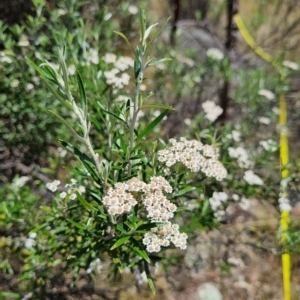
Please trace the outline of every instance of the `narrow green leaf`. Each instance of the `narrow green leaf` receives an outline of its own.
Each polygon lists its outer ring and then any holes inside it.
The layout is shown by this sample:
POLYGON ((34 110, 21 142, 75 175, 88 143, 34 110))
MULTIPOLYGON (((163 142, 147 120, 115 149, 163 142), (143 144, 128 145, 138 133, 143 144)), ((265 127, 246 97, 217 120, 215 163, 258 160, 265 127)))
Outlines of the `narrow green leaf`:
POLYGON ((130 238, 130 236, 123 236, 125 237, 121 237, 110 249, 111 250, 115 249, 120 246, 127 242, 130 238))
POLYGON ((124 39, 126 43, 129 47, 130 49, 133 53, 135 56, 135 52, 132 46, 125 35, 123 33, 116 31, 113 32, 117 34, 120 36, 124 39))
POLYGON ((69 130, 70 131, 74 138, 83 143, 85 143, 85 140, 77 134, 75 130, 70 126, 72 125, 69 125, 67 121, 55 112, 56 111, 49 110, 50 114, 51 113, 59 119, 69 130))
POLYGON ((156 39, 161 33, 162 31, 165 27, 169 21, 171 17, 169 17, 165 22, 160 29, 153 37, 150 41, 147 46, 147 47, 146 51, 149 47, 156 39))
POLYGON ((173 59, 169 58, 164 58, 153 62, 149 62, 147 65, 147 67, 154 66, 156 65, 167 61, 171 61, 173 59))
POLYGON ((102 126, 101 125, 98 121, 94 116, 90 116, 90 119, 95 126, 96 126, 98 130, 102 130, 102 126))
POLYGON ((0 300, 9 299, 21 299, 21 295, 17 293, 7 292, 1 292, 0 290, 0 300), (2 298, 2 296, 4 297, 6 298, 2 298))
POLYGON ((115 114, 109 111, 105 110, 104 111, 104 112, 110 115, 111 115, 120 121, 126 124, 127 125, 126 121, 121 118, 115 114))
POLYGON ((51 222, 54 221, 55 218, 53 218, 51 219, 45 223, 40 225, 36 227, 31 230, 33 232, 37 232, 42 229, 50 225, 51 222))
POLYGON ((155 285, 154 287, 153 280, 149 277, 147 275, 147 278, 148 284, 151 290, 154 295, 156 294, 155 285))
POLYGON ((144 36, 145 38, 146 24, 146 14, 144 9, 140 8, 140 18, 141 34, 141 40, 142 42, 145 40, 144 36))
POLYGON ((148 104, 144 104, 141 108, 141 109, 146 108, 157 108, 171 110, 176 110, 172 107, 167 105, 156 103, 150 103, 148 104))
POLYGON ((164 111, 156 118, 137 136, 137 140, 139 140, 143 138, 144 137, 156 127, 162 120, 167 114, 169 110, 168 109, 164 111))
POLYGON ((146 40, 150 34, 153 28, 159 24, 160 23, 157 23, 150 25, 145 32, 143 41, 146 42, 146 40))
POLYGON ((49 83, 47 79, 44 79, 44 81, 51 93, 55 96, 58 101, 60 101, 60 103, 64 105, 67 109, 72 110, 73 110, 73 109, 72 105, 59 94, 58 90, 49 83))
POLYGON ((58 51, 59 55, 59 59, 63 75, 63 79, 65 86, 65 90, 69 93, 70 89, 69 91, 68 78, 68 73, 64 57, 64 51, 65 49, 63 48, 58 51))
POLYGON ((147 262, 150 263, 150 259, 146 252, 143 250, 136 247, 134 247, 134 251, 147 262))
POLYGON ((195 190, 197 188, 195 187, 189 187, 182 189, 172 194, 173 197, 175 197, 183 195, 187 193, 195 190))
POLYGON ((77 190, 75 192, 77 196, 78 199, 83 206, 89 211, 91 211, 93 208, 94 210, 94 206, 87 202, 77 190))
POLYGON ((43 69, 38 66, 32 61, 27 57, 25 57, 26 60, 28 64, 36 70, 43 78, 52 79, 43 69))
POLYGON ((77 70, 77 77, 78 87, 82 103, 82 106, 85 116, 87 115, 87 101, 86 94, 82 79, 80 74, 77 70))
POLYGON ((86 228, 82 225, 76 222, 69 218, 66 220, 68 221, 73 225, 79 229, 84 231, 85 229, 86 228))

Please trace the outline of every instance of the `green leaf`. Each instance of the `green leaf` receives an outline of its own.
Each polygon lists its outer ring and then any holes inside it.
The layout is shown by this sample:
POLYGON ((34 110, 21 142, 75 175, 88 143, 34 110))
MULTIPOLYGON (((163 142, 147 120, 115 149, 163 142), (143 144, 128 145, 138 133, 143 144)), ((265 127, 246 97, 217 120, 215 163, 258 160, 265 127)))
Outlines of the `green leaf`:
POLYGON ((146 23, 146 13, 144 9, 140 8, 140 17, 141 33, 141 40, 143 43, 145 39, 146 23))
POLYGON ((147 275, 147 278, 148 284, 151 290, 154 295, 156 294, 155 285, 154 287, 153 280, 149 277, 147 275))
POLYGON ((167 61, 171 61, 173 59, 169 58, 164 58, 153 62, 149 62, 147 65, 147 67, 154 66, 156 65, 167 61))
POLYGON ((76 222, 71 219, 68 218, 67 221, 68 221, 72 224, 79 229, 84 231, 85 229, 86 228, 82 225, 76 222))
POLYGON ((63 79, 65 87, 65 91, 66 90, 68 94, 70 90, 69 91, 68 77, 68 73, 65 61, 64 56, 65 49, 63 48, 58 51, 59 55, 59 59, 63 75, 63 79))
POLYGON ((146 252, 143 250, 136 247, 134 247, 134 251, 147 262, 150 263, 150 259, 146 252))
POLYGON ((141 108, 141 109, 146 108, 158 108, 172 110, 176 110, 172 107, 167 105, 155 103, 150 103, 148 104, 144 104, 141 108))
POLYGON ((78 87, 82 103, 82 106, 85 116, 87 115, 87 101, 86 94, 82 79, 80 74, 77 70, 77 77, 78 87))
POLYGON ((115 114, 109 111, 105 110, 104 111, 104 112, 110 115, 111 115, 120 121, 127 125, 126 121, 121 118, 115 114))
POLYGON ((183 195, 187 193, 195 190, 197 188, 195 187, 189 187, 182 189, 172 194, 173 197, 177 197, 183 195))
POLYGON ((53 76, 48 76, 50 75, 46 73, 48 72, 45 72, 42 68, 38 66, 32 61, 27 57, 25 57, 26 60, 29 65, 33 68, 44 78, 50 79, 51 81, 52 77, 53 76))
POLYGON ((117 34, 120 36, 124 39, 126 43, 129 47, 130 49, 133 53, 135 56, 135 52, 132 46, 125 35, 123 33, 116 31, 113 32, 117 34))
POLYGON ((50 114, 51 113, 59 119, 69 130, 73 136, 74 138, 83 143, 85 143, 85 141, 82 137, 77 134, 75 130, 70 126, 72 125, 69 125, 67 121, 59 115, 55 111, 49 110, 50 114))
POLYGON ((151 25, 150 25, 145 32, 144 36, 143 41, 146 42, 146 40, 150 34, 153 28, 159 24, 160 23, 156 23, 151 25))
POLYGON ((9 299, 21 299, 21 295, 17 294, 19 293, 5 292, 1 292, 0 290, 0 300, 9 299), (6 298, 1 298, 4 297, 6 298))
POLYGON ((72 105, 68 101, 63 98, 63 97, 56 88, 51 85, 48 80, 44 79, 43 79, 45 83, 50 91, 56 98, 56 99, 68 109, 70 110, 74 110, 73 109, 72 105))
POLYGON ((165 27, 169 21, 171 17, 169 17, 165 22, 158 32, 156 33, 150 41, 147 46, 147 47, 146 51, 149 47, 156 39, 160 34, 165 27))
POLYGON ((78 199, 83 206, 89 211, 90 211, 94 209, 94 206, 87 202, 77 190, 75 192, 77 196, 78 199))
POLYGON ((123 236, 125 237, 121 237, 110 249, 111 250, 115 249, 120 246, 127 242, 130 238, 130 236, 123 236))
POLYGON ((151 132, 162 120, 167 114, 169 110, 167 109, 164 111, 156 118, 137 136, 137 140, 139 140, 146 136, 149 132, 151 132))
POLYGON ((39 225, 31 230, 33 232, 37 232, 42 229, 50 225, 51 222, 55 220, 55 218, 53 218, 51 219, 45 223, 40 225, 39 225))

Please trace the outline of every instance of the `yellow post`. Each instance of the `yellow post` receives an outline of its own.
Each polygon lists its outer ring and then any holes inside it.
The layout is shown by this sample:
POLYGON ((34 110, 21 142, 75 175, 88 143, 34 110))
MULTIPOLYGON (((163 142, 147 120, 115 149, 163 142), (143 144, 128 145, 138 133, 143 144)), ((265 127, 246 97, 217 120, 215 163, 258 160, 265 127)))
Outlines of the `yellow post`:
MULTIPOLYGON (((289 176, 289 172, 286 168, 289 162, 288 155, 288 142, 287 131, 285 127, 287 119, 286 112, 286 102, 284 93, 282 92, 279 97, 279 102, 280 116, 279 121, 281 129, 280 136, 280 155, 281 165, 283 169, 281 174, 282 182, 289 176)), ((247 43, 253 50, 254 52, 266 61, 270 63, 275 66, 281 75, 282 73, 281 69, 271 55, 267 53, 260 47, 256 43, 247 29, 240 15, 237 14, 233 17, 241 34, 247 43)), ((282 255, 283 286, 284 292, 284 300, 291 300, 290 279, 290 272, 291 266, 290 255, 285 248, 282 255)), ((281 229, 282 233, 281 237, 281 241, 284 247, 286 240, 286 232, 289 226, 289 211, 282 211, 281 216, 281 229)), ((282 184, 281 191, 281 197, 287 198, 287 193, 286 184, 282 184)))

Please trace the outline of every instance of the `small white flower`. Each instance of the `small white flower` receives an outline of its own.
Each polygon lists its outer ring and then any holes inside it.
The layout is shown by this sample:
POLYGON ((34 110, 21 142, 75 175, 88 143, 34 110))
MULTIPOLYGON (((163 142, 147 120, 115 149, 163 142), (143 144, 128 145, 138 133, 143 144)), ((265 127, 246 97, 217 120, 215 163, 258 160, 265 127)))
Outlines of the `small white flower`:
POLYGON ((138 12, 138 7, 134 5, 129 5, 128 10, 129 13, 133 15, 137 14, 138 12))
POLYGON ((241 133, 239 131, 235 130, 234 129, 231 133, 226 136, 228 139, 232 139, 237 142, 240 142, 241 140, 241 133))
POLYGON ((80 194, 82 194, 86 192, 86 190, 84 186, 79 186, 78 189, 77 189, 80 194))
POLYGON ((34 89, 34 85, 32 83, 28 83, 25 87, 25 91, 29 92, 30 91, 33 89, 34 89))
POLYGON ((61 16, 67 14, 67 10, 61 9, 57 9, 58 16, 59 15, 61 16))
POLYGON ((269 139, 265 141, 260 141, 260 145, 267 151, 271 152, 275 152, 278 148, 277 143, 271 139, 269 139))
POLYGON ((238 201, 240 198, 238 194, 234 194, 233 193, 232 198, 234 201, 238 201))
POLYGON ((70 200, 74 200, 78 197, 77 196, 75 193, 71 193, 69 198, 70 200))
POLYGON ((244 174, 245 175, 243 177, 245 181, 251 185, 262 185, 264 184, 262 179, 258 176, 251 170, 247 170, 244 174))
POLYGON ((68 74, 72 76, 73 75, 76 73, 76 69, 75 65, 71 64, 72 65, 68 66, 68 74))
POLYGON ((77 180, 72 178, 70 180, 72 185, 76 185, 77 184, 77 180))
POLYGON ((275 95, 274 93, 270 91, 265 89, 261 89, 260 91, 259 89, 258 95, 263 96, 269 100, 273 100, 275 99, 275 95))
POLYGON ((291 61, 285 60, 284 60, 282 64, 284 64, 282 65, 293 70, 297 70, 299 69, 299 65, 296 63, 291 61))
POLYGON ((265 117, 262 117, 258 118, 258 121, 262 124, 269 125, 271 121, 269 118, 265 117))
POLYGON ((183 120, 185 121, 184 122, 187 126, 191 126, 192 124, 192 123, 191 119, 187 118, 183 120))
POLYGON ((240 201, 239 205, 242 209, 246 211, 250 208, 251 204, 249 200, 243 197, 241 200, 241 203, 240 201))
POLYGON ((60 181, 58 180, 54 180, 53 182, 49 183, 46 184, 46 188, 50 190, 51 192, 55 192, 56 191, 58 186, 60 183, 60 181))
POLYGON ((211 48, 206 51, 207 56, 215 60, 222 60, 224 57, 224 55, 222 51, 216 48, 211 48))
POLYGON ((292 208, 290 202, 288 198, 286 197, 281 196, 278 201, 279 203, 279 207, 282 212, 285 211, 291 211, 292 208))
POLYGON ((28 47, 30 44, 28 40, 27 36, 23 35, 23 37, 22 35, 19 41, 18 44, 20 47, 28 47))
POLYGON ((205 113, 205 117, 210 121, 213 122, 222 114, 223 110, 221 107, 216 105, 213 101, 209 100, 208 100, 202 104, 202 107, 205 113))
POLYGON ((59 196, 62 200, 63 199, 67 196, 67 193, 65 192, 61 192, 59 196))
POLYGON ((20 80, 15 79, 11 82, 10 87, 13 88, 17 88, 18 87, 20 82, 18 81, 20 80))
POLYGON ((98 51, 95 49, 90 49, 90 52, 89 50, 87 61, 92 63, 96 65, 99 63, 98 51))
POLYGON ((117 58, 117 56, 115 54, 111 53, 106 53, 102 58, 104 61, 105 62, 108 64, 111 63, 115 63, 117 58))
POLYGON ((115 101, 120 102, 126 102, 129 98, 130 100, 130 97, 122 95, 118 95, 116 99, 115 100, 115 101))
POLYGON ((8 64, 12 63, 12 59, 8 56, 4 53, 6 52, 0 51, 0 62, 6 63, 10 63, 8 64))
POLYGON ((37 235, 38 234, 34 232, 30 232, 32 233, 29 233, 29 238, 34 239, 37 235))

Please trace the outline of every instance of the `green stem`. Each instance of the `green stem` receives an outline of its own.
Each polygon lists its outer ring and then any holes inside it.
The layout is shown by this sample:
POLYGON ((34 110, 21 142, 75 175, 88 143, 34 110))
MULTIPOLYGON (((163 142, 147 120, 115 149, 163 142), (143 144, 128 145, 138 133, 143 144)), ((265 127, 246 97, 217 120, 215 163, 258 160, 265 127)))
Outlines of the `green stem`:
MULTIPOLYGON (((132 164, 130 158, 131 152, 134 147, 135 143, 134 138, 134 131, 136 123, 138 113, 140 108, 139 105, 139 99, 140 91, 143 80, 145 68, 144 63, 144 51, 140 51, 140 63, 141 61, 140 71, 136 79, 136 86, 134 100, 133 112, 132 117, 130 123, 130 138, 129 153, 128 172, 128 176, 132 175, 131 174, 132 168, 132 164)), ((140 47, 143 48, 142 44, 140 47)))

